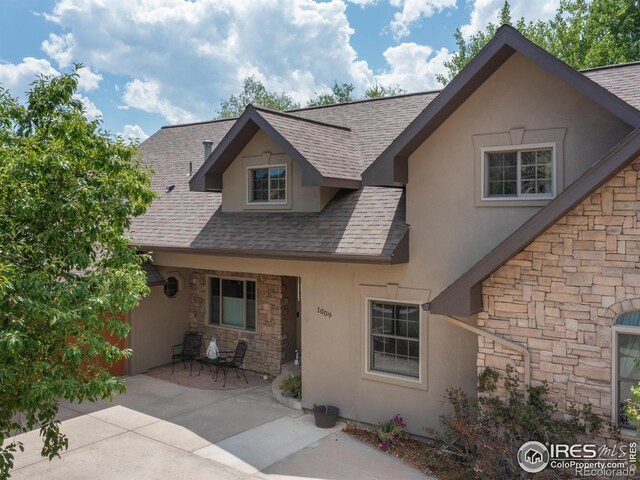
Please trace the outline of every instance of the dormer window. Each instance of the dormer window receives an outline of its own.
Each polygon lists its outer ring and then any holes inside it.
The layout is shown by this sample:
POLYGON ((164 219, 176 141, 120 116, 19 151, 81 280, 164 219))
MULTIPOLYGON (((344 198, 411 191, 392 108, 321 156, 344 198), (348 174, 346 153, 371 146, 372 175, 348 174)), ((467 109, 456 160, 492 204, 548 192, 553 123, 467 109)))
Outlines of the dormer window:
POLYGON ((248 169, 249 190, 249 203, 273 203, 282 204, 286 203, 287 177, 287 169, 286 165, 272 165, 268 166, 252 167, 248 169))

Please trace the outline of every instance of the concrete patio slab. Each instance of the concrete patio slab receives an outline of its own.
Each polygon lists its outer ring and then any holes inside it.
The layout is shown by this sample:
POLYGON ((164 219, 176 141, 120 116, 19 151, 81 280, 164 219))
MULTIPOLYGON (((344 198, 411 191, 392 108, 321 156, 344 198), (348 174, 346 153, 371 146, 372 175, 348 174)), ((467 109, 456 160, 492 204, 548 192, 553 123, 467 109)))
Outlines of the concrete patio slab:
MULTIPOLYGON (((127 430, 88 416, 83 416, 64 421, 59 430, 69 438, 69 452, 123 433, 127 430)), ((14 468, 17 469, 45 460, 41 457, 40 453, 43 443, 39 435, 39 430, 35 430, 15 437, 29 447, 23 452, 16 452, 14 460, 14 468)))
POLYGON ((212 390, 204 391, 178 385, 141 375, 127 379, 128 392, 112 402, 98 402, 86 405, 65 405, 61 410, 61 417, 78 416, 62 422, 61 428, 69 437, 69 450, 51 462, 39 456, 42 443, 36 430, 16 437, 24 443, 26 451, 16 455, 16 467, 12 472, 13 479, 131 479, 148 478, 173 480, 178 478, 236 480, 300 480, 324 479, 328 480, 400 478, 411 480, 426 477, 392 457, 358 442, 335 429, 320 429, 315 427, 312 416, 281 406, 271 396, 269 386, 240 389, 230 392, 212 390), (152 411, 159 411, 165 418, 153 415, 152 411))
POLYGON ((209 441, 199 436, 185 427, 161 420, 136 430, 136 433, 175 447, 188 452, 194 451, 210 445, 209 441))
POLYGON ((284 417, 238 434, 219 442, 214 446, 209 447, 193 452, 199 455, 250 473, 263 470, 271 465, 312 444, 340 429, 344 425, 338 425, 332 429, 321 429, 315 426, 312 415, 305 415, 297 418, 284 417), (260 446, 257 448, 248 448, 248 446, 260 446), (245 465, 253 468, 240 468, 245 465))
MULTIPOLYGON (((212 443, 216 443, 224 439, 285 416, 300 416, 302 412, 292 410, 279 404, 262 392, 251 392, 193 410, 185 412, 170 419, 172 423, 182 425, 212 443)), ((262 387, 266 392, 270 392, 269 387, 262 387)))
POLYGON ((158 418, 118 405, 95 412, 90 414, 90 416, 119 427, 129 430, 134 430, 153 423, 158 422, 158 418))
POLYGON ((418 471, 404 464, 399 460, 353 438, 342 432, 335 432, 319 441, 272 465, 263 470, 258 477, 270 480, 290 480, 294 478, 304 478, 308 480, 315 478, 321 478, 327 480, 386 480, 390 479, 415 480, 423 480, 427 477, 418 471))
POLYGON ((132 432, 122 434, 88 446, 66 454, 53 462, 41 462, 16 472, 15 478, 27 479, 68 480, 85 480, 89 478, 93 480, 134 479, 177 479, 188 478, 192 480, 242 480, 250 478, 250 476, 198 456, 192 455, 173 447, 132 432))

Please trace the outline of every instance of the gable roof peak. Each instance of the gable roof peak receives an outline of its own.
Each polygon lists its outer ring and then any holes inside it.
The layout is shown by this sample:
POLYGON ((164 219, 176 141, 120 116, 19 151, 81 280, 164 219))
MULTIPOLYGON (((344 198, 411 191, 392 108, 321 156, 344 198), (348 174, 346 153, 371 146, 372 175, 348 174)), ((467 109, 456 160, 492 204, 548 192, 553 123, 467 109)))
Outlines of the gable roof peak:
POLYGON ((259 113, 262 112, 270 114, 276 115, 296 121, 301 121, 331 128, 342 129, 340 130, 351 131, 350 127, 343 126, 320 121, 299 116, 293 115, 285 111, 274 110, 263 107, 257 106, 250 103, 246 107, 245 111, 251 109, 259 113))
POLYGON ((439 94, 378 157, 365 171, 362 176, 365 185, 401 186, 407 183, 407 158, 441 125, 496 71, 516 52, 571 86, 589 99, 634 128, 640 127, 640 112, 636 108, 622 100, 586 76, 571 67, 525 37, 512 26, 504 25, 499 28, 494 36, 482 49, 439 94))

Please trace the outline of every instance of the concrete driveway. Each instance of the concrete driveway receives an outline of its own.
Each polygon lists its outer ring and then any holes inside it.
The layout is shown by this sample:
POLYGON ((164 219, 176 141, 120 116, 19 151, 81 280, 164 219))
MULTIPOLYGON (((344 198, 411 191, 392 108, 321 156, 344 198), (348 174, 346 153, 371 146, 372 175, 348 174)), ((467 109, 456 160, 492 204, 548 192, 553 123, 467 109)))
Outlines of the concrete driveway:
POLYGON ((143 375, 127 378, 128 392, 110 402, 79 404, 62 403, 60 410, 63 432, 69 437, 69 450, 51 462, 39 456, 41 445, 37 430, 18 436, 25 446, 25 452, 17 455, 11 477, 17 479, 183 479, 240 479, 291 480, 296 478, 337 480, 366 479, 425 479, 423 475, 392 457, 351 438, 340 431, 342 424, 333 429, 320 429, 314 426, 313 416, 283 406, 273 400, 269 385, 261 384, 238 390, 202 390, 179 385, 143 375))

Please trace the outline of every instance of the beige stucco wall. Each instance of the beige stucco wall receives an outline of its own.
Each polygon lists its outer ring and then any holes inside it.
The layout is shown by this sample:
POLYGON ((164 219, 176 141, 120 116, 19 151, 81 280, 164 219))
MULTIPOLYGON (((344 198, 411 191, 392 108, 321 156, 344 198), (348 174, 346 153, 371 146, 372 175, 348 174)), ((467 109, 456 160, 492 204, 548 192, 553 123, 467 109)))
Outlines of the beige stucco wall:
POLYGON ((182 342, 185 331, 189 329, 189 301, 190 271, 182 268, 164 267, 158 267, 159 272, 166 278, 173 275, 179 279, 180 291, 175 298, 170 299, 165 296, 162 286, 153 286, 149 295, 141 300, 139 307, 128 313, 127 318, 132 327, 128 340, 129 347, 133 349, 133 354, 129 362, 128 373, 132 375, 145 372, 150 368, 166 364, 171 362, 171 346, 182 342))
MULTIPOLYGON (((594 412, 606 420, 616 420, 612 387, 615 383, 615 339, 612 329, 617 315, 623 312, 640 309, 640 276, 637 267, 640 262, 640 233, 637 215, 640 204, 640 159, 637 159, 550 228, 523 251, 498 270, 483 283, 483 297, 484 311, 479 314, 479 323, 483 328, 527 347, 531 356, 531 376, 534 385, 547 381, 550 388, 550 397, 561 411, 567 411, 573 403, 580 407, 591 403, 594 412)), ((481 338, 479 342, 478 368, 488 367, 504 372, 507 364, 515 365, 523 381, 524 365, 520 354, 481 338)), ((622 400, 630 396, 626 391, 622 400)))
MULTIPOLYGON (((566 128, 563 147, 565 184, 572 181, 629 130, 581 96, 516 55, 497 72, 410 157, 407 193, 407 221, 410 225, 410 264, 390 266, 224 257, 157 252, 153 258, 159 265, 179 265, 190 268, 301 277, 303 403, 305 407, 326 403, 338 405, 344 417, 375 423, 400 413, 406 418, 409 432, 424 435, 423 426, 435 427, 442 410, 442 397, 448 386, 459 386, 470 392, 474 392, 476 375, 477 337, 425 312, 421 319, 421 378, 417 383, 367 373, 367 329, 366 298, 394 299, 400 301, 426 302, 445 288, 534 213, 540 207, 477 207, 475 201, 475 157, 473 135, 507 132, 518 126, 528 130, 566 128), (320 314, 318 308, 332 313, 330 317, 320 314)), ((280 151, 259 133, 243 154, 261 154, 263 150, 280 151)), ((237 160, 225 173, 224 187, 244 181, 242 163, 237 160)), ((238 191, 224 189, 223 202, 227 211, 240 209, 238 191)), ((314 191, 301 187, 300 194, 314 191)), ((294 181, 298 174, 293 164, 294 181)))
POLYGON ((266 210, 282 210, 296 212, 317 212, 321 211, 338 189, 323 187, 302 187, 302 171, 299 165, 295 162, 274 142, 261 130, 256 133, 252 139, 227 169, 223 175, 222 208, 224 212, 232 212, 266 210), (247 190, 248 186, 247 171, 248 166, 267 165, 265 164, 277 165, 286 164, 290 175, 287 181, 287 203, 282 205, 247 204, 248 197, 247 190), (265 155, 265 151, 271 154, 265 155))
POLYGON ((527 131, 565 128, 564 146, 564 172, 565 186, 571 183, 629 132, 631 128, 519 54, 515 54, 470 97, 409 159, 409 182, 407 188, 407 221, 411 226, 410 249, 411 261, 423 266, 432 289, 437 293, 452 282, 533 214, 540 207, 504 206, 476 206, 476 179, 478 175, 473 136, 506 132, 508 138, 510 129, 523 128, 527 131))

